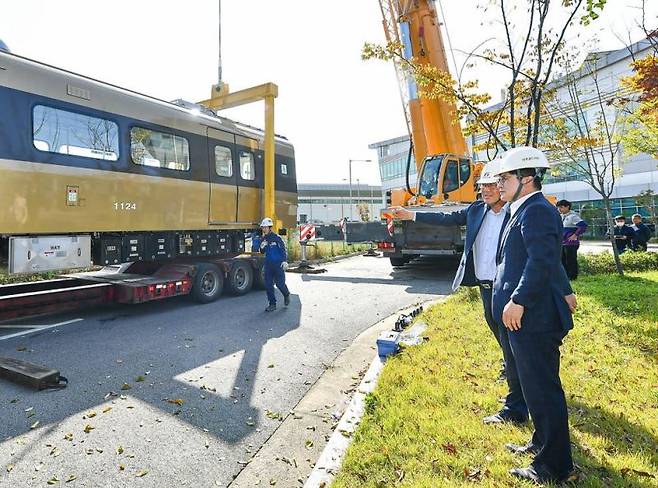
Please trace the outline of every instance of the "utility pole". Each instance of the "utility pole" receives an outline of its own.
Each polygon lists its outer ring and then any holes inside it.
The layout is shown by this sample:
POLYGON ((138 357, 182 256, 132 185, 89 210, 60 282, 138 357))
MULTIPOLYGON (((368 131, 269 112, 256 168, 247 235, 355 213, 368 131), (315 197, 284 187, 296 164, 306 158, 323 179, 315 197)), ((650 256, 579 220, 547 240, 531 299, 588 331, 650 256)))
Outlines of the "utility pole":
POLYGON ((348 159, 349 175, 349 191, 350 217, 350 221, 354 220, 353 219, 353 208, 352 187, 352 175, 351 166, 352 162, 373 162, 369 159, 348 159))

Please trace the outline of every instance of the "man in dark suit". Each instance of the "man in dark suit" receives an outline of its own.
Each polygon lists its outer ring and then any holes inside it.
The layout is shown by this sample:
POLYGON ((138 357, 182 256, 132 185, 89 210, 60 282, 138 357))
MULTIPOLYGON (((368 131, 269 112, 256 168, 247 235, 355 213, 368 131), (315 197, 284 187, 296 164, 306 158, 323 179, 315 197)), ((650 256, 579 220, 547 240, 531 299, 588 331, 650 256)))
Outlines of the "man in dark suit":
MULTIPOLYGON (((390 210, 394 218, 402 220, 414 220, 434 225, 455 226, 466 226, 466 235, 464 249, 452 286, 454 291, 460 286, 478 286, 483 305, 485 319, 489 328, 502 350, 505 363, 513 360, 506 330, 492 315, 492 287, 496 269, 495 257, 499 236, 509 214, 504 211, 497 184, 498 178, 494 176, 499 163, 495 160, 487 164, 478 182, 482 199, 459 211, 449 213, 424 211, 415 212, 399 207, 390 210), (505 336, 505 340, 501 340, 501 336, 505 336)), ((509 390, 504 406, 499 412, 484 418, 484 423, 491 424, 509 422, 522 424, 528 420, 528 412, 516 371, 505 367, 509 390)), ((565 274, 563 278, 565 298, 574 308, 577 304, 565 274)))
POLYGON ((534 460, 529 467, 510 470, 512 475, 539 483, 563 481, 568 478, 573 468, 570 443, 566 400, 559 376, 561 341, 573 326, 570 307, 564 299, 564 288, 561 258, 562 221, 555 207, 549 203, 541 192, 541 181, 549 163, 542 151, 529 147, 518 147, 504 153, 500 160, 498 185, 502 199, 510 203, 510 218, 501 235, 496 259, 497 269, 493 287, 493 316, 504 324, 522 391, 535 427, 531 441, 525 446, 507 445, 514 452, 535 454, 534 460))

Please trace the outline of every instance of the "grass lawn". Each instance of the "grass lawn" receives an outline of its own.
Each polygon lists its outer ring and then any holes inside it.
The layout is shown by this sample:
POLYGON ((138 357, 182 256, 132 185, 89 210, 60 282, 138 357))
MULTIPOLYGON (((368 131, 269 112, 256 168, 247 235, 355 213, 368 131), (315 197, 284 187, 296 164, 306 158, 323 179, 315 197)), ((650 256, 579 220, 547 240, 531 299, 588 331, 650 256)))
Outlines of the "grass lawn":
MULTIPOLYGON (((512 478, 508 473, 509 468, 528 465, 532 458, 514 456, 503 447, 506 442, 525 443, 532 433, 531 427, 484 426, 481 418, 500 409, 498 399, 506 393, 506 385, 496 381, 501 354, 483 319, 482 307, 476 290, 463 290, 443 304, 433 307, 420 317, 429 324, 427 343, 402 352, 387 363, 374 393, 367 398, 366 414, 356 434, 334 487, 392 486, 439 487, 479 486, 498 487, 531 485, 512 478)), ((575 316, 576 326, 567 337, 562 348, 562 378, 568 401, 574 460, 581 475, 577 487, 658 487, 658 272, 643 272, 621 277, 610 275, 583 276, 574 284, 579 300, 579 309, 575 316)))

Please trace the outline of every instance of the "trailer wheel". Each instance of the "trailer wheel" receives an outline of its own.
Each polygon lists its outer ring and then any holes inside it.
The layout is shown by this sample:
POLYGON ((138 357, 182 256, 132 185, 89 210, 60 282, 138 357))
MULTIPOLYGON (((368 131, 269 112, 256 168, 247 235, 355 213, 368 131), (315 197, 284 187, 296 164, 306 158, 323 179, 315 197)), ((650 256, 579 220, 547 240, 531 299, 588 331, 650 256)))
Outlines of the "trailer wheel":
POLYGON ((250 291, 253 285, 254 280, 253 271, 250 263, 235 261, 228 275, 228 287, 231 293, 235 295, 243 295, 250 291))
POLYGON ((255 269, 254 276, 254 287, 261 289, 265 289, 265 273, 264 260, 262 260, 255 269))
POLYGON ((390 262, 393 267, 399 267, 403 266, 408 262, 406 258, 402 257, 390 257, 390 262))
POLYGON ((222 272, 216 265, 208 263, 201 263, 196 268, 196 273, 191 291, 191 295, 194 300, 201 303, 208 303, 214 301, 221 295, 224 285, 224 277, 222 272))

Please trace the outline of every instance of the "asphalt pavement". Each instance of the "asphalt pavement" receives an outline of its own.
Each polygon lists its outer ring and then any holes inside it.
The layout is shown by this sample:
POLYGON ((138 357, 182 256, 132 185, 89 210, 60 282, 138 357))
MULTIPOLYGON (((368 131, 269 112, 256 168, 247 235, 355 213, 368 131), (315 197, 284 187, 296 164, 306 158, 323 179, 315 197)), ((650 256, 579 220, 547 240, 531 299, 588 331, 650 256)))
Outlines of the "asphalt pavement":
POLYGON ((225 297, 208 305, 199 305, 183 297, 144 305, 121 306, 16 322, 0 330, 0 356, 18 358, 60 370, 71 382, 64 390, 38 392, 0 379, 0 487, 27 487, 48 485, 98 487, 229 486, 333 362, 361 333, 398 310, 448 294, 457 261, 435 258, 414 262, 402 269, 392 269, 387 259, 359 256, 324 265, 328 272, 314 275, 287 274, 287 281, 292 294, 291 306, 266 314, 265 291, 255 291, 240 297, 225 297))

